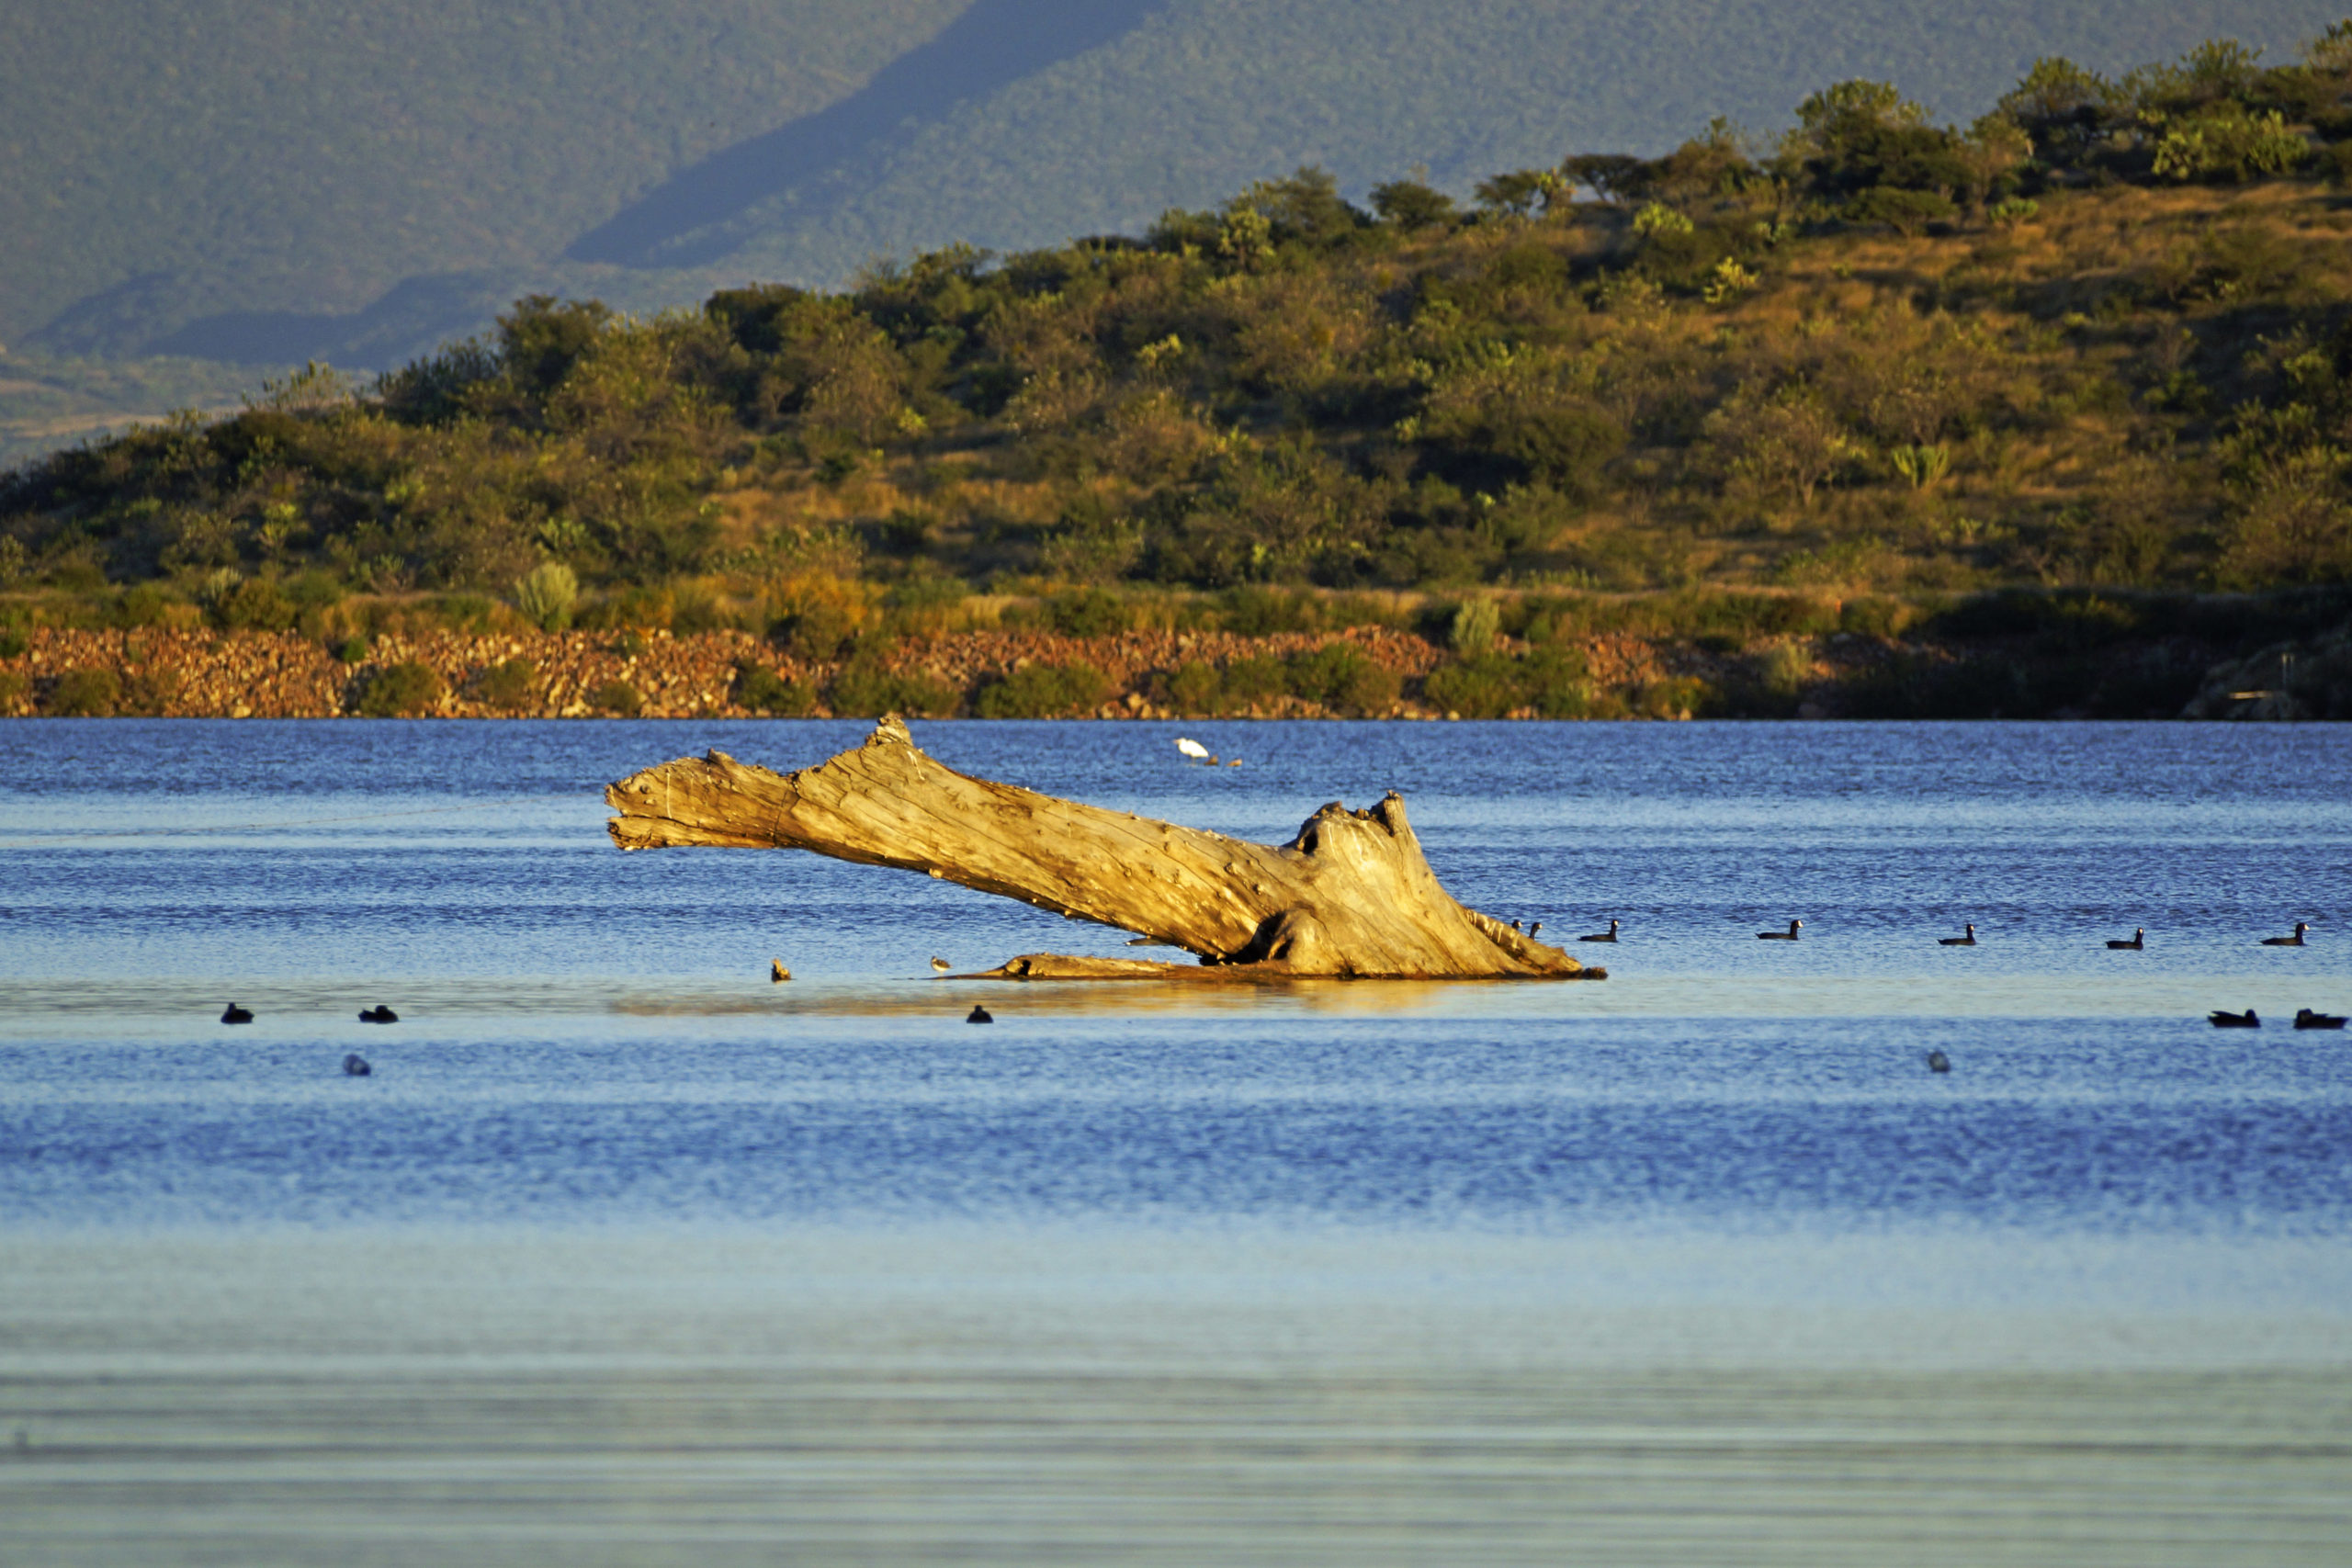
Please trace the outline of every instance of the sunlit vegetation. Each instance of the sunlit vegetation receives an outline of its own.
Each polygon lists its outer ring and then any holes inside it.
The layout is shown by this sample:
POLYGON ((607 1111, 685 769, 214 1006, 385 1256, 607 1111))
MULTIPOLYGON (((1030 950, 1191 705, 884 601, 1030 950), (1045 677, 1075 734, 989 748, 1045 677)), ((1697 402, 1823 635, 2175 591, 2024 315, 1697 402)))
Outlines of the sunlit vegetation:
MULTIPOLYGON (((186 419, 46 458, 0 486, 0 584, 25 616, 367 636, 424 620, 465 627, 751 629, 797 659, 842 663, 825 702, 833 712, 950 711, 968 696, 885 665, 897 639, 980 626, 1028 626, 1080 637, 1138 628, 1266 631, 1407 626, 1453 649, 1429 698, 1453 712, 1559 716, 1704 707, 1690 692, 1600 693, 1572 644, 1612 630, 1742 649, 1792 637, 1953 632, 2030 590, 2047 605, 2101 604, 2148 637, 2213 593, 2324 588, 2352 581, 2352 24, 2340 24, 2284 66, 2222 41, 2116 81, 2048 60, 1973 126, 1940 127, 1890 85, 1849 81, 1808 97, 1771 147, 1721 124, 1660 159, 1582 155, 1486 181, 1469 209, 1408 178, 1382 185, 1361 210, 1315 168, 1253 185, 1215 210, 1169 212, 1147 231, 1002 258, 956 248, 876 268, 839 296, 778 286, 722 291, 700 311, 631 321, 593 301, 525 299, 490 333, 406 367, 356 397, 326 374, 292 377, 231 418, 186 419)), ((1176 668, 1162 695, 1191 712, 1238 711, 1279 690, 1342 712, 1385 712, 1396 677, 1338 653, 1267 668, 1176 668)), ((1108 689, 1098 670, 1036 663, 977 692, 980 714, 1030 717, 1090 711, 1108 689)), ((820 695, 752 664, 736 691, 756 711, 810 712, 820 695)), ((1896 674, 1881 707, 1935 711, 1930 673, 1896 674)), ((1745 701, 1766 707, 1798 682, 1764 661, 1745 701)), ((366 700, 406 712, 440 694, 390 686, 366 700)))

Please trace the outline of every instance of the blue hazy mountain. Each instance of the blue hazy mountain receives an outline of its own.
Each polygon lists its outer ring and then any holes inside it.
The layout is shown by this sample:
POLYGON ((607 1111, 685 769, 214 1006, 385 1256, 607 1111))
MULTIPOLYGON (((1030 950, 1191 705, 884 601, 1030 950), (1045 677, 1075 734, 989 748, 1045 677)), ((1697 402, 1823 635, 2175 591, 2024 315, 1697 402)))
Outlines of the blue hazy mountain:
POLYGON ((350 367, 388 367, 477 325, 525 290, 594 294, 636 310, 692 302, 717 287, 755 278, 833 284, 867 261, 963 240, 1002 250, 1141 225, 1165 208, 1210 204, 1254 178, 1320 163, 1353 192, 1417 166, 1448 187, 1578 151, 1658 152, 1721 114, 1769 133, 1809 90, 1851 75, 1893 80, 1949 119, 1972 118, 2044 53, 2118 71, 2225 34, 2283 55, 2342 11, 2345 0, 386 0, 346 9, 288 0, 122 0, 101 14, 63 0, 16 0, 0 85, 0 342, 58 355, 168 355, 266 365, 319 356, 350 367))

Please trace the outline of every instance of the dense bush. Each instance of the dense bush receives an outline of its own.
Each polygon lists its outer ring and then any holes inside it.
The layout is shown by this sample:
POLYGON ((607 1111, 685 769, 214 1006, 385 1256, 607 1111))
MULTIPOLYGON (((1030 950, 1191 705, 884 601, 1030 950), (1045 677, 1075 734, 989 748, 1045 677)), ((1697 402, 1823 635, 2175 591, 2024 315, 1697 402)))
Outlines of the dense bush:
POLYGON ((739 663, 732 694, 737 704, 756 712, 780 716, 801 716, 812 711, 816 705, 816 694, 801 682, 782 680, 774 670, 748 661, 739 663))
POLYGON ((635 717, 642 711, 642 697, 637 687, 626 680, 616 679, 600 683, 588 696, 588 705, 599 712, 621 717, 635 717))
POLYGON ((113 671, 75 668, 64 671, 56 677, 42 703, 42 711, 52 716, 107 717, 117 715, 122 705, 123 692, 121 680, 113 671))
POLYGON ((1351 643, 1334 642, 1314 652, 1294 655, 1287 662, 1287 683, 1291 693, 1345 716, 1385 716, 1398 701, 1402 683, 1396 673, 1381 666, 1351 643))
POLYGON ((529 660, 513 659, 483 669, 474 682, 474 697, 482 705, 504 713, 537 707, 541 701, 541 682, 537 666, 529 660))
POLYGON ((353 710, 361 716, 378 718, 419 716, 438 707, 447 691, 438 674, 424 663, 402 660, 379 669, 366 682, 353 710))
MULTIPOLYGON (((836 675, 829 690, 829 705, 839 716, 874 717, 889 712, 942 716, 954 713, 961 704, 961 694, 953 687, 927 676, 890 671, 873 660, 854 660, 836 675)), ((982 716, 1053 716, 1046 714, 986 714, 982 716)))
POLYGON ((1032 663, 980 688, 977 705, 979 716, 991 719, 1069 717, 1090 714, 1107 698, 1112 689, 1110 680, 1097 668, 1080 661, 1067 664, 1032 663))

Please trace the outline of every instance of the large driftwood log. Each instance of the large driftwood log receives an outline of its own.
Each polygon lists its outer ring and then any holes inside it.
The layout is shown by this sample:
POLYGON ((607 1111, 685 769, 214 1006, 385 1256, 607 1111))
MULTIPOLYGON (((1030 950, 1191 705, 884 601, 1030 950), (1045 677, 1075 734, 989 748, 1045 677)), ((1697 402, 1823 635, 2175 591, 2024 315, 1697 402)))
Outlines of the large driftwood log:
POLYGON ((1005 978, 1160 977, 1255 979, 1302 976, 1413 978, 1599 977, 1565 953, 1454 901, 1437 882, 1396 793, 1363 812, 1332 803, 1310 817, 1289 845, 1267 846, 1076 803, 958 773, 928 758, 893 715, 859 748, 786 776, 713 752, 650 768, 606 788, 612 840, 624 851, 682 846, 795 847, 856 863, 908 870, 1129 931, 1193 953, 1208 967, 1031 953, 988 973, 1005 978))

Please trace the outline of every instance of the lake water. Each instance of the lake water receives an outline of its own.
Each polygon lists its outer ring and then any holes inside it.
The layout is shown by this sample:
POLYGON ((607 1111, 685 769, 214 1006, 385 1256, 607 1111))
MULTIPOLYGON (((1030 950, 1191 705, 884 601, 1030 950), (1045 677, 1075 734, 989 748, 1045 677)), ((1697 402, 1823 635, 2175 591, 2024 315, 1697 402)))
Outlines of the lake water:
POLYGON ((1465 903, 1566 936, 1624 922, 1596 985, 1306 985, 1274 992, 935 981, 929 958, 977 968, 1030 950, 1129 954, 1120 934, 921 878, 775 852, 614 852, 601 829, 605 782, 706 747, 789 769, 857 742, 854 724, 0 722, 0 1563, 2343 1563, 2352 1544, 2352 1043, 2286 1027, 2297 1007, 2352 1012, 2352 729, 2343 726, 917 724, 917 740, 953 767, 1122 809, 1277 841, 1325 801, 1402 790, 1437 874, 1465 903), (2206 1011, 2253 1006, 2263 1030, 2212 1031, 2206 1011), (1178 732, 1246 765, 1183 766, 1178 732), (2257 942, 2312 921, 2306 949, 2257 942))

